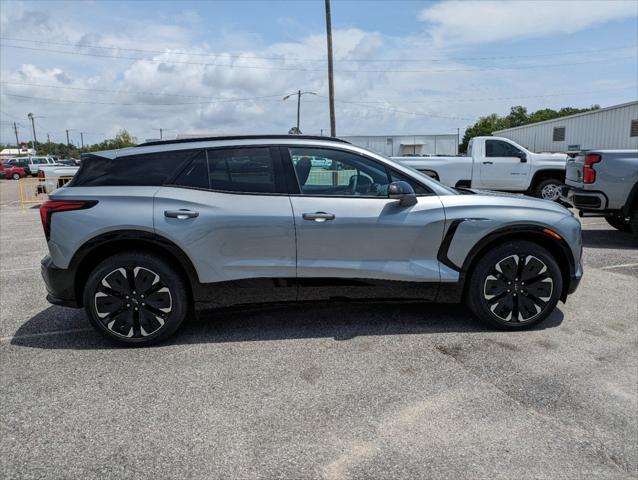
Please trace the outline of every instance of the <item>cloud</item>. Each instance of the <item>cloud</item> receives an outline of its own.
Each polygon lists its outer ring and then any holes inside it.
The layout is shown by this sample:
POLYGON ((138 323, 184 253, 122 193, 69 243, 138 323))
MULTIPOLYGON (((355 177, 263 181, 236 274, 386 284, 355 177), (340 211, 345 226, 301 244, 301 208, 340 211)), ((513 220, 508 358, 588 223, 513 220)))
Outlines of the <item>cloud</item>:
POLYGON ((525 38, 540 37, 553 34, 577 32, 594 25, 638 15, 638 2, 631 0, 580 1, 566 0, 536 0, 528 1, 449 1, 436 4, 421 11, 418 18, 427 23, 431 36, 437 44, 473 44, 525 38))

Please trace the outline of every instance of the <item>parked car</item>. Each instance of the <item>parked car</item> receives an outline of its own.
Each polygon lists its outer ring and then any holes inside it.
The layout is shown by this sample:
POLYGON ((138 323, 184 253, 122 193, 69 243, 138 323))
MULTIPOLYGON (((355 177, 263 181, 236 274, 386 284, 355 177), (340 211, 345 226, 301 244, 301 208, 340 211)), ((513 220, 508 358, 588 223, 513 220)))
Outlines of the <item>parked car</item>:
POLYGON ((397 161, 429 175, 446 185, 453 187, 467 187, 500 191, 521 192, 545 199, 556 200, 560 197, 560 192, 565 180, 565 167, 567 158, 566 154, 544 154, 534 153, 506 138, 490 136, 486 137, 474 137, 470 142, 468 149, 469 156, 392 157, 397 161))
POLYGON ((26 157, 25 159, 27 167, 27 172, 33 176, 36 176, 41 166, 51 165, 55 165, 56 163, 54 159, 50 157, 44 156, 37 157, 33 156, 31 157, 26 157))
POLYGON ((20 167, 12 165, 6 165, 2 162, 0 162, 0 178, 11 178, 17 180, 26 176, 24 169, 20 167))
POLYGON ((612 227, 625 232, 632 232, 638 238, 638 150, 587 150, 571 156, 567 162, 566 187, 563 192, 564 196, 578 209, 583 216, 603 216, 612 227))
POLYGON ((25 173, 29 174, 29 168, 27 160, 24 158, 11 158, 4 163, 9 166, 14 166, 22 168, 25 172, 25 173))
POLYGON ((50 253, 41 262, 50 303, 84 308, 93 326, 108 338, 127 345, 151 344, 173 335, 190 310, 218 306, 271 301, 402 298, 442 302, 465 302, 476 316, 494 326, 512 331, 527 328, 545 319, 577 286, 581 277, 581 227, 577 217, 557 203, 513 195, 453 189, 385 157, 340 140, 323 137, 269 135, 150 142, 137 147, 86 154, 79 171, 68 185, 55 191, 39 210, 50 253), (334 175, 313 175, 310 157, 330 159, 346 166, 334 175))

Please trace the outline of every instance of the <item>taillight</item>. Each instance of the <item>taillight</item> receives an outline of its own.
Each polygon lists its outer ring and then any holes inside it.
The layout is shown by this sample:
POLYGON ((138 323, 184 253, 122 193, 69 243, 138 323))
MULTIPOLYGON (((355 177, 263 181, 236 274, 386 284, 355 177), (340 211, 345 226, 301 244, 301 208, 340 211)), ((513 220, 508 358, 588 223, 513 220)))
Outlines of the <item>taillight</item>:
POLYGON ((583 173, 583 184, 589 184, 594 183, 596 179, 596 172, 593 167, 593 165, 601 161, 601 156, 597 154, 591 154, 585 156, 584 162, 583 173))
POLYGON ((92 207, 99 202, 95 201, 83 201, 75 200, 61 201, 51 200, 44 203, 40 208, 40 214, 45 236, 48 242, 50 238, 51 220, 53 213, 77 210, 87 209, 92 207))

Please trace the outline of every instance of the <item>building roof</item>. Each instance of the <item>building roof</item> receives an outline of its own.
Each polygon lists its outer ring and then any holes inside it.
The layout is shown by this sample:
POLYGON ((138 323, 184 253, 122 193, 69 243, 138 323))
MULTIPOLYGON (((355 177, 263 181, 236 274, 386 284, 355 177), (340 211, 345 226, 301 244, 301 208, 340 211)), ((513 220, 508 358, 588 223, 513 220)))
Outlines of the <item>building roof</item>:
POLYGON ((496 134, 504 132, 509 132, 522 129, 533 127, 539 125, 546 124, 551 122, 562 121, 574 118, 588 115, 592 115, 611 110, 627 107, 627 106, 638 105, 638 100, 630 102, 589 111, 547 120, 528 124, 510 128, 494 131, 493 134, 496 134))

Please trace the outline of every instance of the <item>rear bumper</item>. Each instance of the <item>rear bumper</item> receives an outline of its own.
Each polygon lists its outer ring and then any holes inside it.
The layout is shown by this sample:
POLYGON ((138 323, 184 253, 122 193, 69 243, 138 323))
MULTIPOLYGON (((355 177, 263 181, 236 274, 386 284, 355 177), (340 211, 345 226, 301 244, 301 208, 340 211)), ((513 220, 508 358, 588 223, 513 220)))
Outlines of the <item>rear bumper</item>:
POLYGON ((75 279, 72 271, 56 267, 53 263, 52 258, 48 255, 41 260, 41 274, 46 286, 48 294, 47 299, 51 304, 76 308, 81 307, 75 295, 75 279))
POLYGON ((598 212, 602 214, 607 211, 608 199, 606 195, 601 191, 587 190, 569 186, 562 187, 561 195, 565 200, 576 208, 584 212, 598 212))

